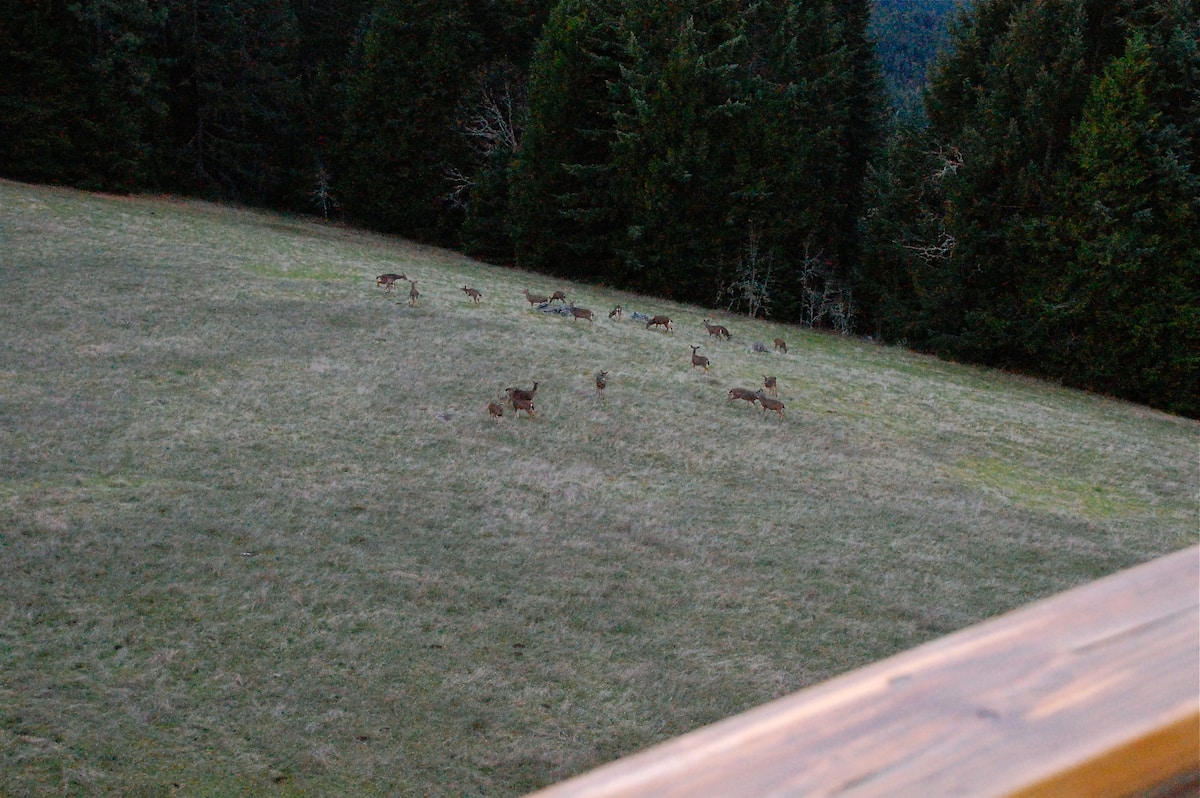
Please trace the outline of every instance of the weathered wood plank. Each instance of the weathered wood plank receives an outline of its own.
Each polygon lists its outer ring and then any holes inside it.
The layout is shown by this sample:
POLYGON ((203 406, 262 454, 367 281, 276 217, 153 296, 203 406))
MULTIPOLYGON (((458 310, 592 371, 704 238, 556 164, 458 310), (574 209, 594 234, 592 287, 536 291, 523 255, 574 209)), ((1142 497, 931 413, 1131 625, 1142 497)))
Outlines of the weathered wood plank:
POLYGON ((697 731, 536 793, 537 798, 749 796, 1018 796, 1125 796, 1200 772, 1200 549, 1194 547, 1031 605, 697 731))

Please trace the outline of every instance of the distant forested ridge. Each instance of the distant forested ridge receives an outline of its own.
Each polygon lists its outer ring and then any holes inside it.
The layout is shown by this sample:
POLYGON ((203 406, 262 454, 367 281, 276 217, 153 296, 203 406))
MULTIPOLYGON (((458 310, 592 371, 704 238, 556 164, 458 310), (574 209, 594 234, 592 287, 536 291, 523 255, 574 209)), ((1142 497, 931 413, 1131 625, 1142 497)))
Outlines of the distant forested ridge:
POLYGON ((167 191, 329 216, 552 274, 849 332, 867 333, 942 355, 1030 373, 1200 416, 1200 192, 1196 170, 1200 30, 1194 3, 1183 0, 818 0, 794 1, 528 0, 0 0, 0 174, 18 179, 116 191, 167 191))

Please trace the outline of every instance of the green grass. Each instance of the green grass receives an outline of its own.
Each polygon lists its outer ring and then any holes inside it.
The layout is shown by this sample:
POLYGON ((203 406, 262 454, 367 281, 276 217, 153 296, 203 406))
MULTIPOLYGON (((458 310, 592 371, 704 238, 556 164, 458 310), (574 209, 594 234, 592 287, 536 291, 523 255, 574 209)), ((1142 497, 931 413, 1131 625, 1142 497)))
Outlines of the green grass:
POLYGON ((490 266, 447 252, 306 220, 163 198, 112 198, 0 181, 0 795, 158 795, 325 794, 450 796, 519 794, 1028 602, 1196 542, 1200 424, 1140 407, 889 348, 490 266), (599 316, 594 327, 530 310, 520 290, 561 288, 599 316), (778 375, 785 420, 724 398, 730 386, 758 387, 764 374, 778 375), (538 380, 537 418, 489 421, 486 403, 538 380), (374 287, 375 274, 394 271, 417 279, 423 296, 415 309, 374 287), (615 304, 676 319, 674 335, 605 318, 615 304), (786 337, 790 354, 752 354, 749 343, 786 337), (730 327, 732 342, 708 341, 702 317, 730 327), (689 367, 692 344, 713 360, 710 375, 689 367), (592 375, 609 370, 607 395, 596 400, 592 375), (477 307, 459 289, 466 283, 484 292, 477 307))

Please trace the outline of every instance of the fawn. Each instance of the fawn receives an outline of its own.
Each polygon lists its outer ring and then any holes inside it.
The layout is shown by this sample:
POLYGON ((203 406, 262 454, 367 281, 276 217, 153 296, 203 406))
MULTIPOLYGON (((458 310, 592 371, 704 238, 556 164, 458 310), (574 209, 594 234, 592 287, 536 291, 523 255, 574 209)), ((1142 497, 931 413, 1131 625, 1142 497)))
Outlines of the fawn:
POLYGON ((572 303, 568 308, 572 316, 573 320, 582 318, 588 320, 590 325, 594 326, 594 313, 589 309, 577 307, 572 303))
POLYGON ((549 302, 552 302, 556 300, 562 301, 565 305, 566 301, 566 294, 561 290, 555 290, 549 299, 549 302))
POLYGON ((768 395, 772 397, 778 397, 777 384, 777 380, 775 376, 768 376, 764 375, 764 387, 768 395))
POLYGON ((487 405, 491 420, 498 422, 503 418, 503 407, 500 403, 492 402, 487 405))
POLYGON ((664 315, 655 315, 647 321, 646 328, 649 329, 656 326, 660 326, 669 331, 673 329, 671 319, 664 315))
POLYGON ((420 294, 416 286, 416 281, 410 281, 411 286, 409 294, 410 298, 409 305, 415 307, 420 294))
POLYGON ((607 382, 607 376, 608 372, 603 370, 598 372, 595 378, 595 384, 597 395, 603 395, 607 382))
POLYGON ((396 280, 407 280, 407 276, 399 274, 388 273, 377 276, 377 287, 383 287, 386 292, 390 292, 394 287, 396 280))
POLYGON ((693 368, 702 366, 705 372, 709 371, 710 362, 708 358, 697 354, 699 346, 692 346, 692 355, 691 360, 693 368))
POLYGON ((711 338, 714 336, 719 339, 723 336, 725 340, 729 340, 731 336, 727 328, 721 325, 711 325, 708 319, 704 319, 702 322, 706 328, 711 338))
POLYGON ((475 303, 479 303, 481 299, 481 293, 479 290, 464 285, 461 290, 475 303))
POLYGON ((786 342, 781 338, 774 338, 774 347, 775 351, 781 351, 786 354, 788 352, 788 348, 786 342))
POLYGON ((775 411, 782 420, 784 416, 784 403, 778 400, 768 397, 761 389, 756 392, 756 397, 764 412, 768 410, 775 411))
POLYGON ((550 302, 547 297, 535 294, 531 294, 527 288, 522 291, 523 292, 528 302, 534 306, 544 304, 550 302))
POLYGON ((535 408, 532 399, 512 397, 512 404, 514 409, 514 413, 519 416, 519 412, 524 411, 528 418, 532 419, 535 414, 535 408))
POLYGON ((623 314, 622 307, 618 303, 614 308, 609 314, 610 319, 617 318, 615 319, 620 320, 623 314))
POLYGON ((522 400, 532 401, 538 389, 538 382, 534 381, 532 389, 525 390, 513 387, 506 388, 505 391, 513 401, 522 400))
POLYGON ((752 404, 757 401, 757 396, 756 392, 745 388, 736 387, 731 389, 728 394, 727 401, 738 399, 746 401, 752 404))

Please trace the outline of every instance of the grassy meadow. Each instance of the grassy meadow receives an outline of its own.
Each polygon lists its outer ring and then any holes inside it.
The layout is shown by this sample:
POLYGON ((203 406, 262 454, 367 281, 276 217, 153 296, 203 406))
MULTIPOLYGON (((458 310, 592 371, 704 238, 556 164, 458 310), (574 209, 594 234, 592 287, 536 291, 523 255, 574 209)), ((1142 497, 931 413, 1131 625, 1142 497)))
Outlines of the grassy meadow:
POLYGON ((446 251, 318 222, 176 199, 111 197, 0 182, 0 795, 301 795, 506 796, 520 794, 1055 592, 1198 542, 1200 424, 1138 406, 874 344, 495 267, 446 251), (530 309, 520 291, 558 289, 598 313, 594 326, 530 309), (725 398, 731 386, 759 387, 765 374, 777 375, 785 418, 725 398), (487 403, 537 380, 536 417, 489 420, 487 403), (374 286, 379 272, 406 273, 422 292, 417 306, 374 286), (628 313, 670 314, 675 332, 648 331, 628 313), (704 317, 730 327, 732 341, 708 339, 704 317), (713 361, 710 373, 691 367, 691 345, 713 361), (781 335, 789 353, 749 351, 781 335), (603 398, 592 387, 597 369, 610 371, 603 398), (463 284, 483 292, 477 306, 462 293, 463 284))

